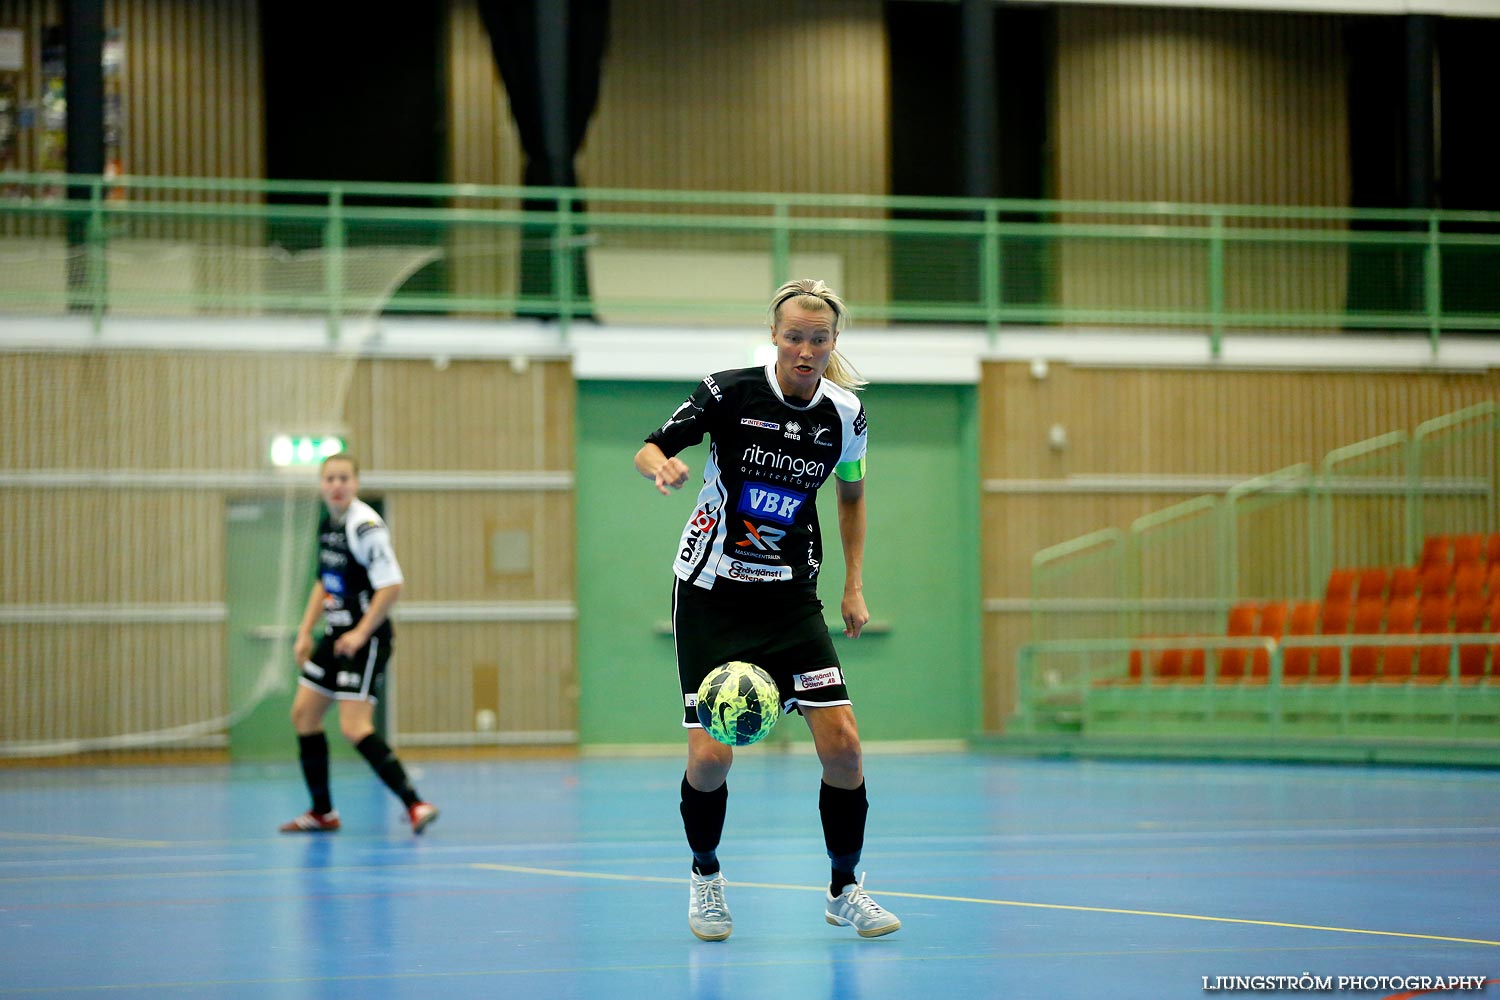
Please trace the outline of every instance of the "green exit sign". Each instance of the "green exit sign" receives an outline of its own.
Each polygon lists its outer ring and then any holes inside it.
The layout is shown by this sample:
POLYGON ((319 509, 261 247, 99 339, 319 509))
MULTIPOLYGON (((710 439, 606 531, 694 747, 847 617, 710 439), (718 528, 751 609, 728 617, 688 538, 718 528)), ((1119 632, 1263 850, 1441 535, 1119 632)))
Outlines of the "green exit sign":
POLYGON ((269 459, 272 465, 279 467, 308 466, 318 465, 326 458, 344 450, 345 443, 341 437, 332 435, 290 435, 282 434, 272 437, 269 447, 269 459))

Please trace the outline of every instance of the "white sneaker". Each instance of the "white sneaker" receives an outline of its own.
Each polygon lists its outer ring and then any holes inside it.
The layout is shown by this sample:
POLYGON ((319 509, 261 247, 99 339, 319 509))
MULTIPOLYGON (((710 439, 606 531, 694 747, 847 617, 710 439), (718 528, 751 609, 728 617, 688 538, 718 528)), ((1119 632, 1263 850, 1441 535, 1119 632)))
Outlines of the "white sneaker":
POLYGON ((718 941, 727 939, 732 931, 732 919, 725 898, 726 880, 720 872, 706 878, 693 871, 691 876, 688 918, 691 932, 703 941, 718 941))
POLYGON ((837 898, 830 892, 826 893, 826 906, 825 917, 828 924, 841 926, 853 926, 861 937, 877 937, 897 931, 901 926, 899 919, 874 901, 863 889, 865 875, 861 873, 858 882, 845 885, 842 892, 837 898))

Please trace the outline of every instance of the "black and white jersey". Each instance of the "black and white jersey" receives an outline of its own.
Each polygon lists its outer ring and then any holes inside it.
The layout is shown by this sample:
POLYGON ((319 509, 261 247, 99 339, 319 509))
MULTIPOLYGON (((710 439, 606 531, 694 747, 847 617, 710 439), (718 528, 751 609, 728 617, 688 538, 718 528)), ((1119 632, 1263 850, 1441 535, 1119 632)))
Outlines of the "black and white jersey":
MULTIPOLYGON (((326 632, 336 634, 352 628, 368 609, 374 592, 384 587, 402 583, 404 579, 385 522, 373 508, 359 500, 353 500, 340 523, 336 522, 325 505, 319 523, 319 577, 326 595, 324 605, 326 632)), ((372 638, 388 639, 392 634, 391 622, 388 618, 372 633, 372 638)))
POLYGON ((717 372, 703 379, 668 421, 645 439, 671 457, 709 436, 710 449, 704 470, 704 484, 681 539, 673 566, 678 578, 708 590, 719 580, 753 583, 814 583, 823 557, 815 494, 833 472, 846 482, 863 479, 867 440, 866 415, 857 395, 825 379, 806 406, 787 401, 782 393, 772 365, 717 372))

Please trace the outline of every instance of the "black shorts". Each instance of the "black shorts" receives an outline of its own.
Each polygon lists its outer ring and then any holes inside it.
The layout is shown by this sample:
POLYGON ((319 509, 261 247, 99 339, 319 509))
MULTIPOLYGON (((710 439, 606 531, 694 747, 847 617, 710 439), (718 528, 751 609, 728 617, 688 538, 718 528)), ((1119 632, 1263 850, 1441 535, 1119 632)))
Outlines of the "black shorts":
POLYGON ((778 684, 784 712, 851 704, 838 658, 816 592, 810 588, 761 583, 733 585, 719 580, 712 591, 704 590, 674 577, 672 616, 674 640, 684 709, 683 726, 701 729, 696 713, 697 692, 704 677, 717 666, 732 660, 745 660, 763 668, 778 684))
POLYGON ((393 643, 389 637, 374 636, 351 657, 336 656, 333 650, 336 634, 326 632, 318 642, 308 661, 302 665, 300 683, 328 697, 340 700, 360 700, 377 702, 383 689, 386 669, 391 656, 393 643))

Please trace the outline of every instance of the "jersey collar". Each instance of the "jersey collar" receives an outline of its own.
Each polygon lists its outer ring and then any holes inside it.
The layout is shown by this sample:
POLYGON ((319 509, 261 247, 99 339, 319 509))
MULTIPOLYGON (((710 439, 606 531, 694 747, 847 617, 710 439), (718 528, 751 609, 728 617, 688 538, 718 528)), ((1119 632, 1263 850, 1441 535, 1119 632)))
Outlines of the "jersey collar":
POLYGON ((802 404, 789 401, 783 394, 775 372, 775 361, 764 366, 763 374, 771 390, 783 404, 798 410, 809 410, 818 404, 824 396, 824 378, 820 380, 812 398, 807 404, 802 404))

